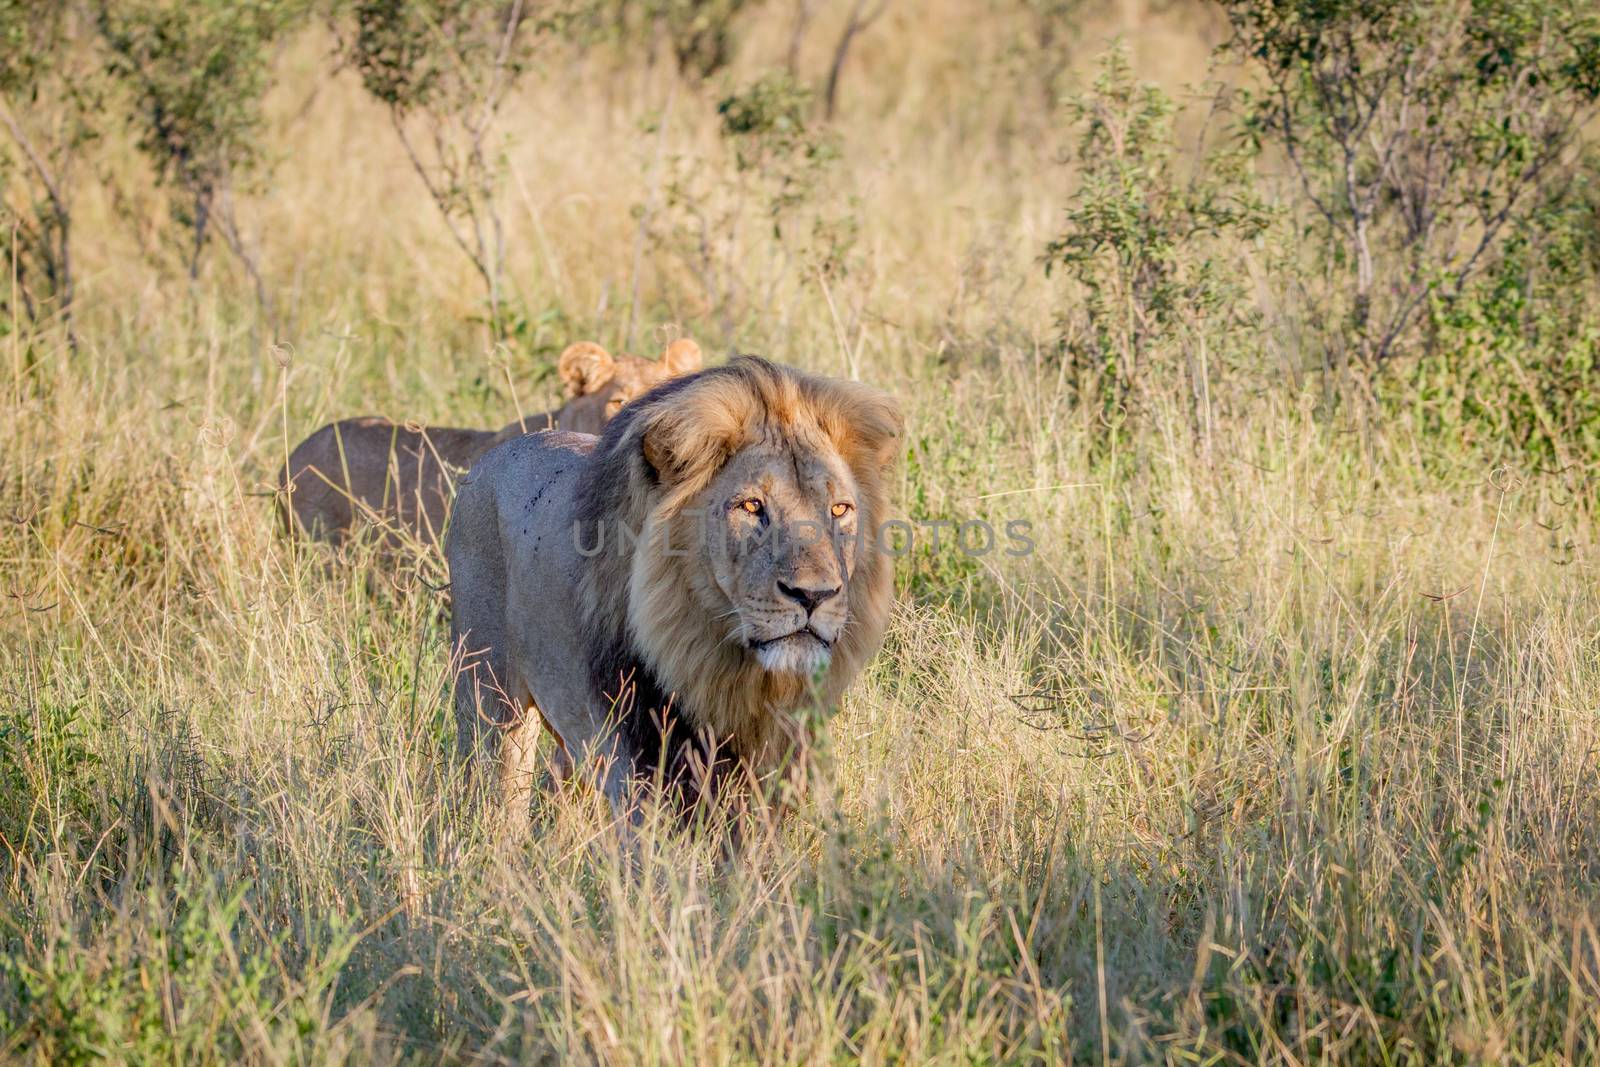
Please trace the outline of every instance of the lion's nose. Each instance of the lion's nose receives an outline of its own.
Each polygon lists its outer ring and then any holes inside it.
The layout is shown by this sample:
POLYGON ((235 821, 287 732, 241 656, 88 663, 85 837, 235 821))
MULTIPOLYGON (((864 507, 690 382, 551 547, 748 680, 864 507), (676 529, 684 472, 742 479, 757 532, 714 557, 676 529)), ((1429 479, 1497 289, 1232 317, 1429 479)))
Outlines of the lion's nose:
POLYGON ((820 605, 840 592, 840 586, 828 588, 809 588, 793 586, 778 580, 777 587, 781 594, 799 603, 806 610, 808 617, 820 605))

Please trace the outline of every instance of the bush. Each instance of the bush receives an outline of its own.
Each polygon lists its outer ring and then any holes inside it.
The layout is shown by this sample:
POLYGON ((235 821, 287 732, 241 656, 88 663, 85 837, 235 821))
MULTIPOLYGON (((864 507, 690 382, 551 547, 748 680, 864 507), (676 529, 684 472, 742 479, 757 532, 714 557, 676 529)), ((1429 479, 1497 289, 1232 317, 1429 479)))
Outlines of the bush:
POLYGON ((230 197, 235 187, 251 179, 266 163, 261 151, 262 99, 269 85, 275 43, 309 11, 304 0, 119 0, 99 5, 98 20, 113 74, 126 88, 133 102, 129 119, 136 132, 138 145, 172 193, 173 217, 188 230, 187 262, 190 279, 197 277, 202 256, 215 227, 252 277, 258 301, 271 318, 270 304, 258 263, 242 236, 230 197))
POLYGON ((1237 151, 1211 152, 1195 163, 1193 174, 1184 175, 1175 157, 1172 102, 1159 88, 1134 82, 1124 51, 1110 51, 1090 92, 1069 104, 1080 134, 1076 148, 1077 184, 1068 202, 1063 233, 1048 244, 1043 258, 1047 273, 1060 268, 1083 294, 1063 317, 1064 350, 1084 401, 1113 414, 1141 406, 1149 380, 1157 374, 1170 381, 1181 377, 1187 340, 1202 318, 1224 326, 1243 310, 1242 271, 1224 241, 1251 241, 1265 231, 1271 215, 1249 182, 1248 157, 1237 151))
POLYGON ((1600 263, 1600 155, 1593 154, 1576 182, 1546 200, 1510 233, 1495 264, 1454 299, 1434 298, 1426 312, 1430 343, 1413 374, 1398 378, 1385 393, 1407 395, 1428 435, 1466 443, 1495 462, 1575 472, 1571 480, 1581 484, 1600 453, 1600 315, 1591 303, 1600 263))
POLYGON ((731 167, 708 166, 705 159, 681 157, 672 160, 659 210, 649 203, 638 209, 641 223, 656 249, 671 257, 697 279, 706 311, 715 317, 729 346, 734 343, 742 317, 755 309, 741 263, 763 233, 770 234, 782 259, 763 299, 770 304, 774 287, 799 257, 812 258, 819 269, 839 271, 849 254, 851 220, 816 212, 814 203, 838 155, 833 139, 807 122, 812 94, 784 72, 770 72, 722 98, 717 105, 721 149, 726 152, 731 167))
POLYGON ((59 315, 70 340, 75 342, 71 317, 75 286, 72 251, 72 229, 76 166, 85 146, 97 136, 94 120, 101 110, 101 87, 93 69, 94 57, 86 44, 90 23, 80 5, 56 0, 0 0, 0 124, 7 137, 0 145, 0 249, 8 284, 0 288, 0 310, 9 321, 15 312, 33 322, 59 315), (18 308, 10 308, 12 267, 16 270, 18 308))
POLYGON ((1500 257, 1510 236, 1529 222, 1545 194, 1571 174, 1571 148, 1600 100, 1600 13, 1590 0, 1418 0, 1221 0, 1234 31, 1228 45, 1266 84, 1250 98, 1253 134, 1280 147, 1325 230, 1329 256, 1349 281, 1328 293, 1333 363, 1367 370, 1413 347, 1430 302, 1454 301, 1500 257))
POLYGON ((493 145, 496 121, 507 94, 531 67, 533 43, 541 26, 533 21, 534 4, 513 0, 355 0, 350 9, 355 33, 343 42, 342 51, 359 73, 366 91, 388 108, 395 132, 459 248, 468 256, 484 284, 491 335, 498 340, 506 330, 504 303, 505 229, 498 201, 504 160, 493 145), (414 118, 425 128, 427 137, 417 137, 407 125, 414 118))

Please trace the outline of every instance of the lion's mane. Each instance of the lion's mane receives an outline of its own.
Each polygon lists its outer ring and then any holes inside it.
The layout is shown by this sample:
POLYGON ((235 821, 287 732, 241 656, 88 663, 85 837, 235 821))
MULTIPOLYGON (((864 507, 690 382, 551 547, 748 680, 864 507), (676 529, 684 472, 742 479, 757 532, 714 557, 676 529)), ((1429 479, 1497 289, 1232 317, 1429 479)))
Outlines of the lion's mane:
POLYGON ((809 694, 810 679, 768 671, 711 624, 690 590, 703 559, 682 549, 692 536, 685 512, 732 454, 748 442, 782 439, 793 449, 834 448, 857 480, 860 531, 869 539, 888 512, 888 472, 901 418, 892 400, 859 384, 810 375, 746 355, 720 367, 662 384, 626 408, 609 424, 596 447, 591 481, 574 514, 586 545, 603 536, 604 548, 586 560, 579 582, 581 615, 593 682, 617 704, 616 713, 646 769, 675 765, 690 750, 704 754, 709 740, 720 756, 742 761, 759 775, 771 770, 790 744, 791 713, 809 700, 831 706, 881 642, 893 604, 892 558, 865 542, 847 584, 849 616, 816 691, 809 694), (640 533, 636 539, 616 536, 623 529, 640 533))

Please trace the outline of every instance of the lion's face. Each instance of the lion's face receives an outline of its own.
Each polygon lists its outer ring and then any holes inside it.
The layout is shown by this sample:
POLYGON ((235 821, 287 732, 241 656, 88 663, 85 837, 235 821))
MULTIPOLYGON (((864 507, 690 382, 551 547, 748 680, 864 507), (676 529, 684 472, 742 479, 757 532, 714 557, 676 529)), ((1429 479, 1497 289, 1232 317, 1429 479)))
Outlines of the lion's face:
POLYGON ((609 685, 617 686, 633 657, 649 670, 651 683, 696 727, 733 741, 744 756, 766 767, 793 739, 788 712, 813 699, 826 706, 838 698, 883 636, 893 599, 893 562, 873 545, 872 532, 888 512, 887 476, 893 469, 903 420, 892 397, 859 383, 813 376, 748 356, 664 385, 620 412, 596 445, 585 487, 613 487, 609 495, 585 495, 573 505, 574 564, 582 573, 584 621, 601 649, 627 650, 601 662, 609 685))
POLYGON ((629 395, 614 378, 595 391, 568 401, 561 409, 556 418, 556 428, 564 431, 591 434, 599 434, 605 425, 624 404, 646 390, 641 388, 629 395))
POLYGON ((846 463, 825 441, 817 440, 807 449, 796 448, 791 441, 763 441, 748 445, 731 458, 701 495, 693 510, 702 516, 706 566, 715 589, 707 607, 727 625, 729 639, 746 648, 768 671, 809 674, 826 668, 847 618, 850 580, 858 550, 858 489, 846 463))

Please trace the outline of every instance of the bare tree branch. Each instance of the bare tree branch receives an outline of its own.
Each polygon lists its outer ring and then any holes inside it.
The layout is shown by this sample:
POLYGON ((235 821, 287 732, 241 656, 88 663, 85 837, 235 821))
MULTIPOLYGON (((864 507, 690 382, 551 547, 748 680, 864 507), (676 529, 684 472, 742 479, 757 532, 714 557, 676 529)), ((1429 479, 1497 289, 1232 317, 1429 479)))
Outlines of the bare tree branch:
POLYGON ((867 0, 853 0, 848 20, 835 47, 824 94, 824 115, 830 121, 835 117, 838 89, 843 68, 855 38, 871 26, 887 9, 889 0, 880 0, 869 10, 865 10, 867 0))

